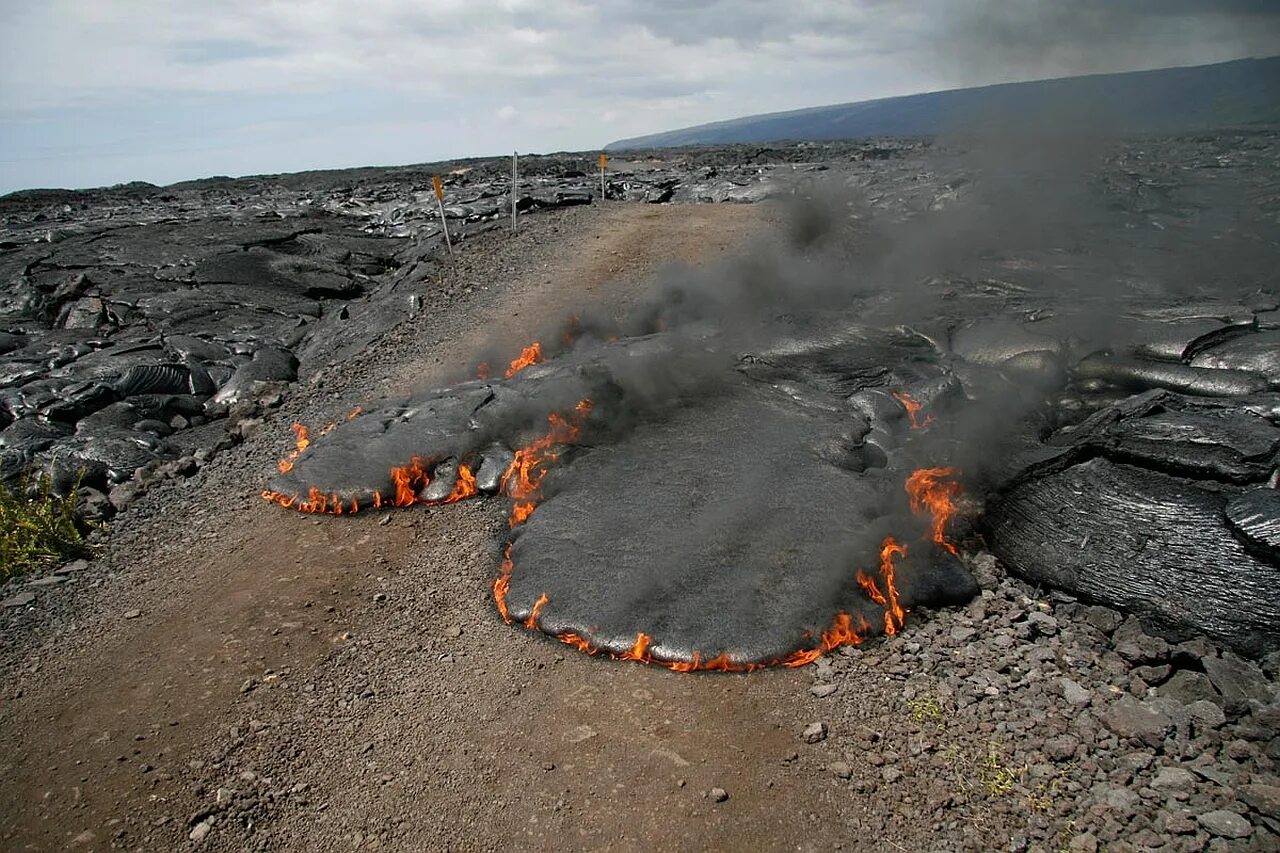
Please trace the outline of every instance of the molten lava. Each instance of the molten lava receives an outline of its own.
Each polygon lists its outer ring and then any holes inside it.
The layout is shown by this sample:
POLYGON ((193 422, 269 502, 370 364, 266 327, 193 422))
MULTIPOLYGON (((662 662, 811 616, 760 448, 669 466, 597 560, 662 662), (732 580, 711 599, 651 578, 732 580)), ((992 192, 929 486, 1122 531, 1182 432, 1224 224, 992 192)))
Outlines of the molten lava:
POLYGON ((504 557, 499 569, 499 575, 493 583, 493 590, 495 603, 503 620, 506 624, 511 624, 511 620, 506 602, 514 566, 510 556, 511 545, 509 543, 504 550, 504 557))
POLYGON ((905 409, 908 415, 911 429, 918 429, 929 426, 936 422, 933 415, 927 415, 922 421, 919 416, 923 408, 923 404, 915 400, 905 393, 893 391, 892 395, 905 409))
POLYGON ((880 553, 880 572, 886 588, 882 591, 876 581, 860 570, 856 573, 856 581, 870 599, 885 609, 884 630, 886 635, 894 636, 904 623, 906 612, 900 605, 895 575, 895 559, 905 556, 907 552, 906 546, 899 543, 890 535, 884 539, 880 553))
POLYGON ((546 434, 516 452, 512 462, 502 477, 501 487, 514 501, 510 517, 510 526, 514 527, 528 518, 541 500, 541 485, 551 464, 559 458, 561 451, 558 446, 576 441, 581 433, 583 424, 593 409, 592 401, 584 399, 577 404, 574 414, 566 418, 556 413, 548 415, 549 430, 546 434))
POLYGON ((524 627, 530 629, 537 629, 540 615, 543 608, 549 599, 545 592, 540 595, 535 603, 528 618, 523 623, 524 627))
POLYGON ((520 355, 511 362, 504 374, 505 378, 510 378, 528 366, 543 362, 543 353, 541 343, 536 341, 523 349, 520 355))
POLYGON ((295 435, 295 448, 277 462, 278 469, 282 474, 291 471, 299 454, 310 446, 311 442, 309 430, 305 425, 295 422, 290 426, 295 435))
POLYGON ((955 500, 960 492, 960 484, 952 479, 956 472, 952 467, 935 467, 915 470, 906 480, 905 489, 909 497, 911 510, 918 514, 928 511, 932 518, 931 529, 932 541, 952 554, 957 556, 958 550, 945 537, 944 529, 957 511, 955 500))

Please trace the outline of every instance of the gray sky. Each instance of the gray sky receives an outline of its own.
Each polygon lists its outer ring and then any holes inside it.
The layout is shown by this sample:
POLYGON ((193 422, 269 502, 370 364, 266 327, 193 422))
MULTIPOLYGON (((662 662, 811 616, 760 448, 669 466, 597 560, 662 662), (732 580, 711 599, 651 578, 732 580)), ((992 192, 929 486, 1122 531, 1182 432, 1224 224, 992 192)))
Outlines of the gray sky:
POLYGON ((1203 63, 1280 53, 1280 0, 918 0, 787 0, 178 0, 0 0, 0 192, 35 186, 93 186, 138 179, 160 184, 200 176, 407 163, 508 152, 591 149, 618 138, 751 114, 995 82, 1203 63))

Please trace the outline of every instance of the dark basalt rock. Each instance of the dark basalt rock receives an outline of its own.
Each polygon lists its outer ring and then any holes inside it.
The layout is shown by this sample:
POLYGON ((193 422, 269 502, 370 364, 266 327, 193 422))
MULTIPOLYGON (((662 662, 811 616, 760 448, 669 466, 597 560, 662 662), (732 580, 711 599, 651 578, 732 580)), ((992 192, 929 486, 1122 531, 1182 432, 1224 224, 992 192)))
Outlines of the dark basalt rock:
POLYGON ((1191 360, 1192 366, 1251 372, 1265 377, 1272 387, 1280 387, 1280 329, 1236 336, 1216 345, 1205 348, 1191 360))
POLYGON ((1194 395, 1224 397, 1242 396, 1268 390, 1268 380, 1261 374, 1243 370, 1227 369, 1216 369, 1159 362, 1146 362, 1136 359, 1099 354, 1087 357, 1076 365, 1073 372, 1076 379, 1101 379, 1123 388, 1142 390, 1157 387, 1194 395))
POLYGON ((1274 561, 1280 558, 1280 492, 1273 488, 1261 488, 1247 491, 1231 499, 1227 504, 1225 512, 1228 523, 1248 549, 1266 556, 1274 561))
POLYGON ((192 372, 187 366, 177 364, 162 363, 141 365, 130 368, 114 385, 115 392, 122 398, 144 394, 184 394, 193 393, 192 372))
MULTIPOLYGON (((1089 600, 1144 615, 1176 636, 1199 631, 1249 655, 1260 655, 1280 647, 1280 599, 1274 594, 1280 583, 1280 565, 1258 559, 1225 524, 1226 507, 1241 493, 1228 487, 1206 484, 1096 458, 1052 474, 1021 479, 989 507, 985 519, 992 549, 1011 570, 1033 581, 1069 590, 1089 600)), ((1246 519, 1245 527, 1250 530, 1257 523, 1246 519)))

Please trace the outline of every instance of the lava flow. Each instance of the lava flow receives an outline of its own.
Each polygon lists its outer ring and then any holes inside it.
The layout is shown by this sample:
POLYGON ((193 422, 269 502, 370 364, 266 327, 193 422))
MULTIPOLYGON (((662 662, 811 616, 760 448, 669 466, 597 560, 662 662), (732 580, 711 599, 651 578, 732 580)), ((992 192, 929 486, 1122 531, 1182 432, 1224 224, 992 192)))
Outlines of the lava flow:
POLYGON ((881 591, 875 580, 859 569, 856 579, 859 586, 873 602, 885 609, 884 624, 884 633, 892 637, 904 623, 906 612, 899 603, 898 592, 895 579, 895 558, 905 556, 907 552, 906 546, 899 543, 891 536, 885 539, 880 552, 881 559, 880 570, 885 586, 885 591, 881 591))
MULTIPOLYGON (((662 666, 676 672, 712 671, 727 672, 749 672, 778 666, 792 668, 807 665, 823 655, 843 646, 861 644, 873 629, 860 614, 856 617, 841 611, 836 613, 829 628, 822 632, 818 644, 810 648, 796 650, 781 658, 754 662, 736 662, 724 651, 715 657, 704 658, 701 652, 695 650, 688 660, 668 660, 655 657, 649 652, 654 637, 644 632, 638 632, 632 647, 620 653, 606 652, 611 659, 662 666)), ((877 582, 861 570, 856 572, 856 582, 871 599, 885 609, 885 634, 894 636, 905 622, 906 610, 901 606, 895 576, 895 560, 906 555, 908 549, 890 536, 882 543, 880 570, 883 592, 877 582)), ((493 585, 495 603, 505 622, 512 623, 507 604, 507 596, 514 567, 508 546, 497 578, 493 585)), ((603 650, 575 631, 551 635, 560 641, 590 655, 600 654, 603 650)), ((550 598, 544 591, 536 601, 529 615, 521 624, 527 629, 540 630, 539 619, 550 598)))
POLYGON ((923 404, 915 400, 905 393, 894 391, 892 395, 905 409, 908 415, 911 429, 920 429, 931 425, 936 422, 934 416, 929 414, 922 421, 919 416, 923 408, 923 404))
POLYGON ((909 497, 911 510, 916 513, 928 512, 932 515, 931 534, 932 541, 953 555, 958 555, 957 548, 946 539, 944 529, 957 510, 955 500, 960 492, 960 484, 951 478, 957 473, 951 466, 917 469, 906 480, 905 489, 909 497))
MULTIPOLYGON (((313 443, 309 429, 303 424, 295 422, 290 426, 295 435, 295 448, 277 462, 277 468, 282 473, 287 473, 293 469, 297 457, 313 443)), ((329 424, 318 433, 317 438, 326 435, 337 427, 337 422, 329 424)), ((349 422, 363 412, 363 407, 358 406, 345 417, 349 422)))
POLYGON ((515 458, 504 474, 501 483, 501 490, 507 493, 514 501, 510 517, 510 526, 514 526, 526 520, 536 507, 541 498, 541 485, 550 465, 559 458, 562 451, 557 446, 573 442, 580 436, 583 423, 593 410, 593 403, 585 398, 576 405, 573 416, 566 418, 556 413, 548 414, 549 432, 515 453, 515 458))
POLYGON ((277 468, 282 474, 291 471, 299 454, 310 446, 311 442, 309 431, 307 427, 300 423, 292 423, 291 428, 295 435, 295 448, 277 462, 277 468))
POLYGON ((513 359, 504 373, 505 378, 510 378, 528 366, 540 363, 544 360, 541 342, 535 341, 523 349, 519 356, 513 359))
MULTIPOLYGON (((846 645, 859 645, 872 629, 862 616, 855 617, 840 611, 835 616, 830 627, 822 632, 819 645, 795 651, 781 658, 766 661, 742 662, 733 660, 727 651, 706 659, 700 651, 694 651, 688 660, 670 660, 654 657, 649 650, 654 638, 645 632, 638 632, 632 646, 621 653, 605 652, 580 634, 570 631, 550 635, 561 642, 589 655, 605 654, 612 659, 660 666, 681 673, 700 671, 733 672, 751 672, 767 668, 780 667, 794 668, 809 664, 824 654, 846 645)), ((506 597, 514 567, 507 548, 499 577, 494 583, 495 602, 507 625, 512 623, 507 607, 506 597)), ((538 598, 529 616, 521 623, 526 629, 541 630, 539 619, 549 599, 545 591, 538 598)))

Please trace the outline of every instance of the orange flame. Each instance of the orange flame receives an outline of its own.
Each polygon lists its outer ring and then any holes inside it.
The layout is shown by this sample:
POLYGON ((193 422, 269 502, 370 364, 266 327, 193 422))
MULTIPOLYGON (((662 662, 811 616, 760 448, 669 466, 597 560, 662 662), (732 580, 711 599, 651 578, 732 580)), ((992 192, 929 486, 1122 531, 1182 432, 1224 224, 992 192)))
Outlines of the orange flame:
POLYGON ((954 555, 958 554, 957 549, 945 538, 944 529, 956 512, 955 499, 961 491, 959 483, 951 479, 956 473, 952 467, 936 467, 915 470, 906 480, 905 489, 909 497, 911 510, 918 514, 929 512, 932 517, 931 530, 931 540, 954 555))
POLYGON ((548 414, 549 429, 546 434, 515 453, 514 458, 502 478, 501 487, 514 501, 509 520, 510 526, 514 527, 528 518, 541 500, 541 486, 551 463, 558 459, 561 453, 557 446, 575 441, 580 436, 583 423, 594 407, 590 400, 582 400, 577 405, 573 416, 566 418, 557 413, 548 414))
POLYGON ((469 467, 464 464, 459 464, 457 471, 457 480, 450 494, 445 499, 443 503, 452 503, 472 497, 478 494, 475 477, 469 467))
POLYGON ((530 629, 536 629, 538 626, 538 621, 543 608, 547 603, 549 599, 547 594, 543 592, 535 603, 529 616, 523 623, 524 627, 530 629))
POLYGON ((887 536, 882 544, 880 555, 880 571, 885 587, 883 593, 875 580, 860 570, 856 573, 856 582, 872 601, 884 608, 885 612, 884 630, 886 635, 893 636, 904 624, 906 612, 899 602, 899 595, 896 583, 894 559, 907 555, 906 546, 897 542, 892 536, 887 536))
POLYGON ((500 566, 499 575, 493 583, 493 590, 495 603, 503 620, 506 624, 512 624, 507 605, 507 597, 514 566, 510 556, 511 547, 509 543, 504 550, 504 557, 500 566))
POLYGON ((923 420, 919 420, 919 414, 923 408, 923 404, 913 399, 905 393, 893 391, 892 395, 905 409, 909 417, 911 429, 918 429, 929 426, 936 422, 933 415, 926 416, 923 420))
POLYGON ((618 656, 620 660, 631 660, 644 662, 649 659, 648 649, 652 639, 649 635, 643 632, 638 632, 635 642, 632 648, 618 656))
MULTIPOLYGON (((701 652, 695 650, 687 661, 658 659, 649 651, 654 638, 644 632, 638 632, 632 647, 620 653, 608 652, 610 659, 660 666, 678 673, 701 671, 734 672, 751 672, 770 667, 799 667, 810 663, 826 653, 845 645, 858 645, 872 628, 860 615, 856 628, 851 615, 841 612, 836 614, 830 628, 822 632, 820 644, 814 648, 798 650, 784 657, 763 662, 735 662, 726 650, 712 658, 704 658, 701 652)), ((493 584, 495 600, 501 616, 509 625, 512 621, 507 608, 507 594, 514 569, 508 545, 498 575, 493 584)), ((563 643, 589 655, 599 655, 602 650, 593 644, 590 638, 571 631, 550 635, 563 643)), ((544 591, 536 601, 528 617, 521 624, 528 629, 539 629, 539 618, 549 599, 544 591)))
POLYGON ((519 356, 512 361, 504 374, 505 378, 510 378, 525 368, 531 365, 541 363, 543 359, 542 347, 540 342, 536 341, 524 348, 519 356))
POLYGON ((278 470, 282 473, 287 473, 293 469, 295 461, 300 453, 308 448, 311 443, 309 430, 305 425, 295 422, 290 426, 295 435, 295 448, 277 462, 278 470))
POLYGON ((420 457, 414 456, 408 464, 392 468, 390 473, 395 489, 395 494, 392 500, 392 504, 397 507, 405 507, 412 506, 417 500, 417 493, 427 486, 430 481, 425 469, 424 461, 420 457))

